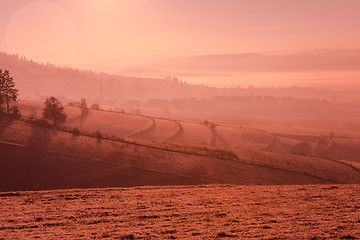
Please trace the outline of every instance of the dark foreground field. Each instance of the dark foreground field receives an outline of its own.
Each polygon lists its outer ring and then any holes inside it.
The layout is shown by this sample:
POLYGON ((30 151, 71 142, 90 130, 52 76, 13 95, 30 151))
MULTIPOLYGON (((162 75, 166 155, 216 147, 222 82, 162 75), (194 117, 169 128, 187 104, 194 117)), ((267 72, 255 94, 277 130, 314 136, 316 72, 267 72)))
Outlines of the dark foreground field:
POLYGON ((73 190, 40 191, 34 192, 6 192, 0 193, 0 239, 20 238, 18 239, 41 238, 57 239, 62 238, 107 238, 130 239, 190 239, 232 238, 241 239, 247 238, 262 239, 356 239, 360 236, 360 185, 302 185, 280 186, 245 186, 223 185, 205 185, 201 186, 149 187, 107 189, 73 190))

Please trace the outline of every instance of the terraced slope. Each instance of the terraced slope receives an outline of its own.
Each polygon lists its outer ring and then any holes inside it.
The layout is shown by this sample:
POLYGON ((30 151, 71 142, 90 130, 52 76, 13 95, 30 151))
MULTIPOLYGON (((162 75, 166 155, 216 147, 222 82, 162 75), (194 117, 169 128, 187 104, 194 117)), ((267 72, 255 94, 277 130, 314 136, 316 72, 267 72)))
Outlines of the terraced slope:
POLYGON ((164 141, 172 138, 177 134, 179 130, 178 131, 179 126, 177 122, 171 120, 156 118, 152 118, 148 117, 152 122, 152 123, 149 127, 136 132, 127 136, 132 138, 136 138, 152 140, 157 141, 164 141))
POLYGON ((360 139, 354 139, 338 138, 333 139, 333 143, 326 152, 325 154, 330 157, 333 158, 340 159, 344 159, 351 160, 356 162, 360 162, 360 139))
POLYGON ((210 145, 212 138, 212 132, 210 128, 202 124, 191 122, 182 122, 184 121, 180 122, 183 130, 183 141, 184 143, 197 144, 208 144, 210 145))
MULTIPOLYGON (((183 121, 122 113, 90 110, 89 114, 85 117, 81 118, 80 110, 75 107, 64 107, 68 117, 65 126, 72 128, 78 128, 83 131, 92 133, 98 131, 103 135, 114 135, 120 137, 124 137, 142 139, 156 141, 166 141, 178 143, 193 144, 198 144, 237 149, 266 150, 266 151, 309 156, 318 156, 341 160, 354 161, 350 164, 358 164, 360 151, 360 146, 359 139, 339 137, 338 132, 333 140, 329 141, 328 137, 324 135, 304 135, 285 133, 271 133, 266 131, 254 129, 236 127, 236 124, 222 125, 217 125, 215 128, 198 122, 183 121)), ((29 101, 20 101, 18 105, 23 115, 26 116, 33 115, 40 118, 43 105, 42 103, 29 101)))
POLYGON ((0 191, 25 189, 34 190, 39 189, 105 187, 150 185, 220 183, 243 184, 295 184, 330 183, 360 183, 360 173, 346 164, 317 158, 311 158, 282 154, 275 154, 253 151, 239 151, 234 154, 230 149, 195 145, 166 143, 128 140, 124 139, 113 140, 109 139, 98 139, 86 136, 78 136, 68 133, 40 127, 19 121, 4 120, 0 122, 0 191))
MULTIPOLYGON (((219 126, 214 129, 199 122, 178 121, 170 119, 166 119, 113 112, 90 110, 88 115, 82 119, 80 110, 76 107, 70 107, 66 106, 65 111, 68 116, 65 126, 73 128, 78 128, 83 131, 92 132, 99 131, 103 134, 109 134, 121 137, 137 138, 158 141, 167 141, 194 144, 201 144, 224 147, 252 149, 257 150, 264 149, 271 142, 272 134, 263 131, 248 129, 243 129, 219 126)), ((43 103, 21 100, 18 105, 23 115, 26 116, 32 115, 41 119, 43 103)))
MULTIPOLYGON (((154 122, 149 118, 141 116, 121 113, 104 111, 90 110, 88 116, 82 119, 80 109, 76 107, 65 106, 65 111, 68 116, 67 120, 65 125, 73 128, 75 127, 88 132, 92 132, 99 131, 104 134, 109 134, 113 135, 122 136, 132 135, 138 132, 151 127, 154 122)), ((42 112, 43 104, 38 102, 26 101, 24 100, 17 103, 23 116, 28 116, 31 114, 35 114, 35 117, 40 118, 42 117, 42 112)))
POLYGON ((252 129, 241 128, 218 126, 214 130, 214 135, 217 140, 216 142, 218 146, 230 147, 233 148, 244 149, 261 150, 269 146, 272 142, 274 137, 271 133, 264 131, 252 129))

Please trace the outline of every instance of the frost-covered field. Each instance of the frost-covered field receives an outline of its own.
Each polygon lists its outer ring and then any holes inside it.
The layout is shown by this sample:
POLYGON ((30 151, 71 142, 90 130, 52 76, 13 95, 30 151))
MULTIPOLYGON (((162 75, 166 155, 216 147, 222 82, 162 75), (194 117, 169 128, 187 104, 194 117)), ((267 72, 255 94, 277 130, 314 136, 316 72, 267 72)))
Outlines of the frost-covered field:
POLYGON ((360 185, 322 185, 262 186, 208 185, 200 186, 152 187, 123 188, 111 189, 67 190, 0 193, 0 239, 20 238, 18 239, 41 238, 57 239, 62 238, 108 238, 131 239, 193 239, 230 238, 242 239, 247 238, 262 239, 355 239, 360 236, 360 185))

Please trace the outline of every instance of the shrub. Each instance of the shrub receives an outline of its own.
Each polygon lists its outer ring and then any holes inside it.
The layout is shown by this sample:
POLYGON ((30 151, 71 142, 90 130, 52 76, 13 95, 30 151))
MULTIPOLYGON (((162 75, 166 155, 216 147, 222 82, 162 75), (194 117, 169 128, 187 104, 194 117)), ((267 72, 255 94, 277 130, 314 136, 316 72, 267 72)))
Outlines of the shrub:
POLYGON ((67 106, 76 107, 80 107, 80 105, 81 105, 79 101, 70 101, 72 102, 68 102, 67 105, 67 106))
POLYGON ((95 103, 93 103, 90 108, 93 110, 100 110, 99 104, 95 103))
POLYGON ((72 134, 78 136, 80 135, 80 133, 79 129, 75 127, 75 128, 72 129, 72 134))
POLYGON ((10 115, 15 118, 18 119, 22 118, 21 117, 21 114, 17 106, 12 106, 10 109, 10 115))
POLYGON ((31 123, 35 123, 33 124, 44 127, 52 127, 52 125, 47 121, 43 119, 35 119, 31 121, 33 122, 31 123))
POLYGON ((29 121, 30 120, 34 120, 36 115, 36 112, 33 108, 28 116, 29 121))
POLYGON ((100 131, 96 131, 96 134, 95 135, 97 139, 103 139, 103 136, 100 131))
POLYGON ((212 129, 214 129, 218 126, 216 124, 212 123, 211 122, 210 127, 212 129))

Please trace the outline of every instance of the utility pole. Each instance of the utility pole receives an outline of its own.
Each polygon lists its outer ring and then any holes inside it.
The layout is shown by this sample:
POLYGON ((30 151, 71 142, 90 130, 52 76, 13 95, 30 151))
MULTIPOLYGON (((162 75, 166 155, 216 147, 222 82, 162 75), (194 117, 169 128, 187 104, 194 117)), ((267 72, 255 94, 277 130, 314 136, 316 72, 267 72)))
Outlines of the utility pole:
POLYGON ((100 82, 100 104, 102 104, 103 94, 102 95, 103 87, 103 80, 101 77, 100 82))

